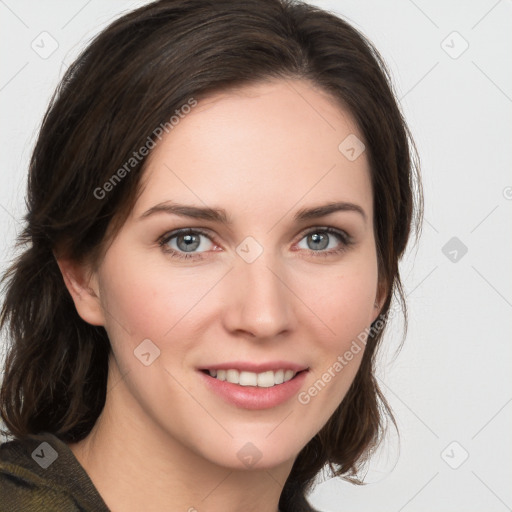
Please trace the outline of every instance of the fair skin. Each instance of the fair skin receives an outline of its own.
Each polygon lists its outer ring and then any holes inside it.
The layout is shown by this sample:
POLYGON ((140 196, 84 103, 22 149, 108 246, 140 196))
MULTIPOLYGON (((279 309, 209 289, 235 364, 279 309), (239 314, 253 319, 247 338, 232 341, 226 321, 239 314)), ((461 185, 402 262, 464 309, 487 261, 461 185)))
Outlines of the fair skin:
POLYGON ((279 497, 297 454, 328 420, 345 395, 361 362, 362 350, 306 404, 298 402, 298 393, 276 406, 253 410, 231 404, 207 387, 198 368, 228 361, 291 361, 308 368, 300 391, 309 389, 378 315, 379 294, 370 173, 366 152, 351 162, 337 148, 350 133, 363 138, 350 115, 309 82, 278 80, 212 96, 200 102, 151 152, 140 198, 96 269, 92 270, 61 258, 59 264, 80 316, 91 324, 105 326, 112 346, 106 404, 91 433, 83 441, 69 446, 113 512, 206 511, 210 512, 277 511, 279 497), (152 207, 170 201, 192 206, 224 209, 231 223, 185 217, 161 211, 139 218, 152 207), (161 246, 157 240, 179 228, 200 228, 208 235, 194 234, 200 245, 189 254, 176 236, 161 246), (316 218, 298 221, 293 218, 298 211, 335 202, 347 202, 362 209, 344 209, 316 218), (160 349, 160 356, 146 367, 133 352, 147 338, 160 349), (264 249, 260 256, 249 264, 236 249, 250 235, 264 249), (236 454, 250 441, 262 456, 249 468, 236 454), (351 243, 319 229, 327 226, 349 235, 351 243), (164 248, 193 256, 188 259, 173 258, 164 248), (307 235, 314 233, 329 242, 326 248, 307 235))

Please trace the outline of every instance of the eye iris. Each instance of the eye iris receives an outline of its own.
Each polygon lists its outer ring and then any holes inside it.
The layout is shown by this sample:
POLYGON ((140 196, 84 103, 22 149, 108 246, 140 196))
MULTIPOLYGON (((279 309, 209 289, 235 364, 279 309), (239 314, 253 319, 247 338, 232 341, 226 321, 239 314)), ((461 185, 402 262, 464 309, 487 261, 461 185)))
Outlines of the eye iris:
POLYGON ((194 250, 198 247, 200 243, 199 236, 191 234, 184 234, 186 235, 181 235, 177 237, 177 245, 179 249, 186 252, 190 252, 194 250), (184 242, 184 246, 179 242, 184 242))
POLYGON ((328 245, 328 235, 326 234, 313 233, 308 236, 308 240, 310 240, 315 244, 320 244, 312 247, 311 246, 308 242, 308 246, 312 249, 316 250, 321 249, 325 249, 328 245))

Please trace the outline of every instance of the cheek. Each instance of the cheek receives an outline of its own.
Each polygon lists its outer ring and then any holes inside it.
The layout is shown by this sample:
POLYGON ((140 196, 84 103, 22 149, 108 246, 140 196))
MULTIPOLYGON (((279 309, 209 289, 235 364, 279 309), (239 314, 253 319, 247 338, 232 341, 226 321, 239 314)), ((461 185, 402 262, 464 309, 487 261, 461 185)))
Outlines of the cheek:
POLYGON ((165 313, 174 311, 173 304, 166 304, 167 296, 164 291, 166 281, 160 282, 155 279, 155 274, 143 266, 132 267, 125 262, 115 266, 106 267, 104 280, 105 286, 101 291, 102 305, 106 314, 107 331, 117 331, 122 328, 124 338, 128 332, 132 338, 149 338, 158 336, 164 327, 165 323, 170 321, 170 315, 165 313))
POLYGON ((322 276, 317 274, 315 279, 303 279, 303 284, 306 289, 305 295, 311 308, 317 319, 316 323, 317 327, 316 333, 312 333, 315 343, 311 347, 311 357, 315 364, 309 377, 298 397, 298 401, 315 419, 312 426, 312 432, 321 428, 344 398, 359 368, 365 348, 366 335, 372 321, 378 276, 376 261, 370 257, 366 260, 361 260, 353 265, 348 265, 342 270, 335 273, 327 272, 322 276))
POLYGON ((219 278, 218 272, 206 272, 200 268, 179 269, 173 272, 166 263, 149 264, 135 259, 131 261, 117 257, 113 251, 111 261, 117 264, 105 264, 102 280, 105 285, 101 290, 102 305, 105 311, 106 328, 111 340, 131 338, 135 345, 148 338, 158 344, 162 344, 167 335, 182 329, 194 318, 203 311, 208 303, 204 298, 215 285, 219 278))
POLYGON ((322 338, 328 346, 341 348, 348 339, 370 326, 373 318, 378 276, 376 262, 369 257, 366 262, 357 262, 357 265, 349 265, 343 266, 334 273, 331 269, 308 276, 296 276, 302 283, 304 301, 323 326, 327 336, 322 338))

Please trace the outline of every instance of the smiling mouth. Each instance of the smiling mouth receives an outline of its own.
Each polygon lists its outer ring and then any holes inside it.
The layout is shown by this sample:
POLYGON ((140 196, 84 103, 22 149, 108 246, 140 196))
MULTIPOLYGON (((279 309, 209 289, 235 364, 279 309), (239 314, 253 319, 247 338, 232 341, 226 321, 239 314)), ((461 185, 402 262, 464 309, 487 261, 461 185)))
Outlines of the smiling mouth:
POLYGON ((281 369, 274 371, 271 370, 259 373, 247 371, 242 371, 235 369, 221 369, 215 370, 203 369, 202 372, 217 380, 224 381, 241 386, 248 386, 266 388, 277 386, 293 379, 298 375, 309 370, 296 371, 289 369, 281 369))

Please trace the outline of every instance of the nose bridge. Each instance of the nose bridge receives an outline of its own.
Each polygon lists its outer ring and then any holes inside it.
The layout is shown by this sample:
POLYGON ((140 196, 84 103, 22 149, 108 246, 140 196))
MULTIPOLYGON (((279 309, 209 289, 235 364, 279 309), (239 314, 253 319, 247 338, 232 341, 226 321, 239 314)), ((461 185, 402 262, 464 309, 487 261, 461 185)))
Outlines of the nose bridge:
POLYGON ((251 247, 249 242, 249 251, 244 252, 239 249, 248 249, 241 243, 237 251, 240 257, 236 258, 234 271, 230 273, 230 287, 233 291, 232 298, 229 302, 229 309, 226 313, 227 327, 231 330, 242 330, 248 332, 257 337, 273 337, 286 330, 291 328, 292 312, 290 301, 293 296, 282 281, 282 268, 272 253, 272 251, 264 250, 253 260, 255 247, 251 247), (252 250, 252 257, 246 257, 252 250))

